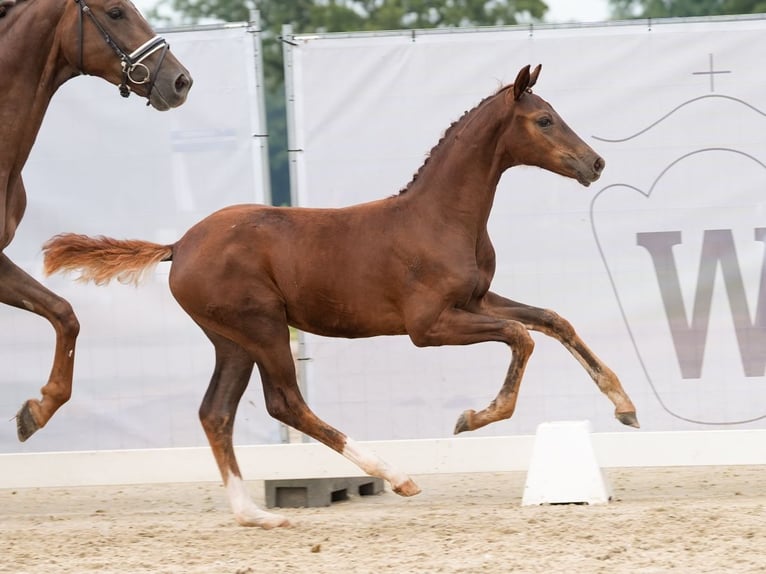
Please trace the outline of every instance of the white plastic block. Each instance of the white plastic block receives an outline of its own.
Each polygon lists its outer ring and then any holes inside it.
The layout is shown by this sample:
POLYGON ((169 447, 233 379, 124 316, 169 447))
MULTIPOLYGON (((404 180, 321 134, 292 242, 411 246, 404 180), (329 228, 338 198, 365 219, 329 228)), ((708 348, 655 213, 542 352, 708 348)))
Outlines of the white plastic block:
POLYGON ((599 504, 608 503, 611 498, 611 489, 597 461, 591 439, 591 426, 589 421, 560 421, 540 424, 537 429, 522 501, 522 506, 531 505, 576 503, 599 504))

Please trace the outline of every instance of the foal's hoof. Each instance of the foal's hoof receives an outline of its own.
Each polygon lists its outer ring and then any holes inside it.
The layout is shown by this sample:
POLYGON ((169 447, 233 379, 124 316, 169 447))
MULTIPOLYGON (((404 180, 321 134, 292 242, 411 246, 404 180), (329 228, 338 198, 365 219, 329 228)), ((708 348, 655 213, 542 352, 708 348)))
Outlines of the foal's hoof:
POLYGON ((459 417, 454 428, 454 434, 456 435, 462 432, 472 430, 472 426, 470 426, 470 422, 472 419, 475 412, 474 410, 465 410, 459 417))
POLYGON ((272 519, 265 520, 258 525, 265 530, 276 528, 288 528, 292 526, 290 522, 287 518, 280 515, 274 515, 272 519))
POLYGON ((26 441, 31 436, 41 427, 35 420, 30 407, 31 400, 29 400, 21 408, 16 415, 17 433, 18 439, 22 442, 26 441))
POLYGON ((413 480, 409 479, 403 483, 393 487, 393 491, 401 496, 408 497, 413 496, 419 494, 421 490, 413 480))
POLYGON ((622 424, 636 428, 640 428, 635 412, 625 412, 623 413, 616 413, 616 417, 622 424))
POLYGON ((254 514, 247 513, 235 514, 235 519, 240 526, 251 527, 259 527, 263 529, 268 530, 275 528, 284 528, 292 526, 289 520, 282 515, 271 513, 257 509, 254 514))

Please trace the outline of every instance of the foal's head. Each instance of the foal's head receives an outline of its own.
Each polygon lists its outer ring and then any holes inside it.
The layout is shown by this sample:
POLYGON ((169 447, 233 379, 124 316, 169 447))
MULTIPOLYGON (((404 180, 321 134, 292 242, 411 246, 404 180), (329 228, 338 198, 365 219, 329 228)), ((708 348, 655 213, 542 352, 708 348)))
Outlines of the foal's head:
POLYGON ((598 179, 605 165, 604 160, 589 146, 579 138, 548 103, 531 91, 538 78, 541 68, 540 64, 530 73, 530 65, 521 69, 512 87, 506 90, 506 97, 513 100, 511 121, 506 138, 507 152, 514 165, 520 164, 536 166, 576 180, 586 187, 598 179))
POLYGON ((166 110, 181 105, 185 101, 192 82, 189 72, 170 52, 167 42, 155 34, 151 27, 130 0, 59 0, 65 2, 66 8, 56 31, 63 54, 69 65, 80 73, 98 76, 120 87, 120 91, 125 98, 132 91, 148 99, 148 103, 158 110, 166 110))

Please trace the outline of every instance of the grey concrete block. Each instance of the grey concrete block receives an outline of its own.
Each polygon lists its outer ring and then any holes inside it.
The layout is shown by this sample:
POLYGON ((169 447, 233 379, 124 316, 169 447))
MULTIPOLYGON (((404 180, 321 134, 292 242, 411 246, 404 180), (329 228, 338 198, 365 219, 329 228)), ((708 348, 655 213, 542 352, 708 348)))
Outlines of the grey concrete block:
POLYGON ((329 506, 333 502, 347 500, 350 495, 366 496, 381 493, 384 489, 383 479, 368 476, 357 477, 265 480, 265 503, 268 508, 277 507, 288 508, 329 506))

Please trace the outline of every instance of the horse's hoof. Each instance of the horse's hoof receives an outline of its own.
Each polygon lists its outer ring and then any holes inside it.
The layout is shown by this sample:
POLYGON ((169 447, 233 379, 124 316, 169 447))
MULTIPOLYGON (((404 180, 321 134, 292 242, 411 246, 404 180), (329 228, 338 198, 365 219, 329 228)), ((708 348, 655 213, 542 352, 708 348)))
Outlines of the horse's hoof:
POLYGON ((471 426, 469 425, 469 421, 476 412, 472 410, 465 410, 459 417, 454 428, 454 434, 456 435, 462 432, 472 430, 471 426))
POLYGON ((408 497, 413 496, 419 494, 421 490, 413 480, 409 479, 401 484, 395 487, 393 487, 393 491, 401 496, 408 497))
POLYGON ((288 518, 275 514, 273 518, 265 521, 259 525, 262 528, 267 530, 275 528, 288 528, 292 526, 288 518))
POLYGON ((269 530, 274 528, 287 527, 292 526, 288 518, 284 516, 259 510, 255 515, 241 514, 235 514, 235 519, 240 526, 249 527, 259 527, 265 530, 269 530))
POLYGON ((17 434, 19 441, 24 442, 38 430, 39 430, 40 426, 35 420, 30 408, 31 401, 27 401, 18 412, 16 416, 17 430, 17 434))
POLYGON ((636 428, 640 428, 640 426, 635 412, 626 412, 622 413, 616 413, 616 417, 622 424, 636 428))

